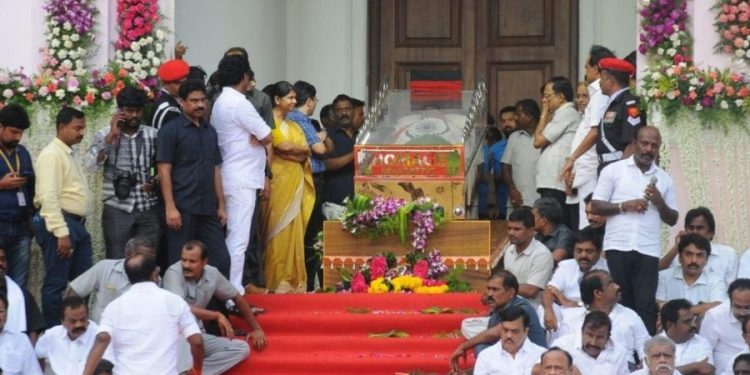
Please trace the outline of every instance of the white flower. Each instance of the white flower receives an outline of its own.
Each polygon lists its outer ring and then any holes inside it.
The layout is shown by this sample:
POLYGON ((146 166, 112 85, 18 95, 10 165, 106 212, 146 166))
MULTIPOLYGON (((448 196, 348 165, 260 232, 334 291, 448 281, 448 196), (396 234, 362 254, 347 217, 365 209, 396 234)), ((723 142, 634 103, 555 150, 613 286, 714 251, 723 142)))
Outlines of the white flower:
POLYGON ((163 40, 165 37, 165 32, 164 34, 163 30, 160 29, 156 31, 156 38, 159 40, 163 40))
POLYGON ((46 40, 49 41, 53 40, 53 35, 51 33, 47 33, 45 37, 46 40))
POLYGON ((148 77, 148 73, 144 70, 142 70, 137 73, 137 75, 138 79, 142 80, 147 78, 148 77))
POLYGON ((153 51, 148 51, 146 55, 146 58, 151 59, 155 57, 155 55, 153 51))
POLYGON ((3 91, 3 95, 6 99, 10 99, 13 95, 13 91, 10 89, 8 88, 3 91))
POLYGON ((149 66, 150 64, 150 59, 144 59, 140 61, 140 65, 145 68, 149 66))
POLYGON ((130 51, 126 51, 124 54, 124 59, 127 60, 132 60, 133 57, 133 53, 130 51))
POLYGON ((691 85, 695 86, 699 84, 699 80, 697 78, 693 77, 689 82, 691 85))
POLYGON ((55 96, 61 99, 65 97, 65 90, 63 89, 59 89, 55 92, 55 96))
POLYGON ((664 50, 663 48, 659 48, 658 47, 657 52, 659 55, 663 55, 664 54, 664 50))
POLYGON ((76 68, 79 69, 83 68, 84 65, 82 60, 76 60, 75 63, 76 68))
POLYGON ((676 99, 675 98, 675 96, 674 91, 669 91, 668 93, 667 91, 666 97, 670 100, 676 99))
POLYGON ((56 54, 56 50, 54 49, 50 49, 49 48, 48 53, 51 56, 55 56, 56 54))
POLYGON ((681 40, 679 39, 677 39, 673 41, 673 45, 676 47, 680 46, 681 44, 681 40))
POLYGON ((145 39, 148 45, 149 44, 153 43, 154 40, 153 37, 149 36, 146 38, 145 39))
POLYGON ((704 108, 703 107, 699 102, 698 104, 696 104, 695 109, 696 111, 700 111, 704 108))
MULTIPOLYGON (((654 80, 657 80, 661 78, 662 77, 661 73, 657 72, 655 72, 651 74, 651 78, 654 80)), ((668 73, 669 75, 669 72, 668 73)))
POLYGON ((22 86, 20 87, 16 90, 20 93, 26 92, 27 88, 26 90, 26 87, 22 86))
POLYGON ((124 68, 127 70, 129 70, 133 68, 133 65, 132 61, 128 60, 127 59, 123 65, 123 69, 124 68))
POLYGON ((68 57, 73 59, 77 59, 79 56, 79 54, 75 51, 71 51, 68 53, 68 57))
POLYGON ((141 46, 140 45, 138 42, 135 42, 131 43, 131 50, 135 52, 139 51, 141 46))
POLYGON ((651 97, 655 96, 656 92, 656 89, 654 88, 652 88, 647 91, 647 95, 651 97))
POLYGON ((734 101, 735 105, 739 108, 742 108, 744 104, 744 101, 742 99, 738 99, 734 101))
POLYGON ((71 60, 67 59, 61 63, 61 65, 64 69, 69 70, 73 68, 73 64, 71 60))
POLYGON ((82 76, 82 75, 86 74, 86 70, 81 68, 80 69, 76 69, 74 73, 78 76, 82 76))
POLYGON ((80 40, 80 36, 77 34, 73 34, 72 36, 71 34, 70 40, 74 42, 76 42, 80 40))
POLYGON ((720 103, 720 107, 723 109, 727 109, 729 108, 729 104, 724 100, 723 99, 720 103))
POLYGON ((116 52, 116 58, 117 60, 121 60, 123 59, 123 55, 121 51, 119 50, 117 51, 116 52))
POLYGON ((149 72, 149 75, 153 76, 157 75, 157 69, 156 67, 152 67, 149 72))
POLYGON ((48 95, 48 90, 47 86, 43 86, 39 89, 38 93, 40 97, 41 96, 43 97, 48 95))
POLYGON ((141 61, 143 58, 142 54, 139 52, 135 52, 133 55, 133 60, 137 61, 141 61))
POLYGON ((741 49, 737 49, 735 52, 736 56, 739 57, 743 57, 745 54, 745 50, 741 49))
POLYGON ((86 107, 88 106, 88 102, 84 100, 83 100, 80 105, 82 107, 86 107))
POLYGON ((679 34, 675 33, 672 33, 669 38, 670 40, 674 41, 679 39, 679 34))
POLYGON ((65 41, 64 40, 63 46, 64 44, 64 47, 69 49, 73 47, 73 43, 69 40, 65 41))
POLYGON ((62 40, 64 41, 68 41, 70 40, 70 36, 66 34, 62 35, 62 40))
POLYGON ((674 69, 671 67, 666 70, 666 72, 667 76, 671 76, 674 75, 674 69))
POLYGON ((63 29, 66 30, 70 30, 72 29, 72 25, 68 22, 66 21, 63 25, 63 29))
POLYGON ((155 43, 154 46, 154 50, 158 53, 159 53, 163 51, 163 47, 161 43, 155 43))
POLYGON ((642 4, 644 7, 648 7, 650 4, 650 0, 643 0, 642 3, 642 4))
POLYGON ((159 66, 161 63, 160 59, 156 57, 153 57, 151 62, 153 66, 159 66))
POLYGON ((52 29, 52 34, 55 35, 59 35, 60 33, 60 28, 58 27, 56 27, 52 29))
POLYGON ((671 48, 667 50, 667 55, 670 55, 668 56, 673 57, 676 53, 677 52, 675 48, 671 48))
POLYGON ((746 54, 746 57, 749 58, 750 58, 750 50, 749 48, 746 54))
POLYGON ((138 63, 134 63, 136 64, 133 64, 132 68, 134 72, 140 72, 142 69, 141 65, 138 63))
POLYGON ((59 59, 66 59, 68 54, 66 50, 61 50, 59 51, 58 51, 57 55, 59 59))
POLYGON ((60 40, 56 39, 53 39, 50 44, 52 46, 50 47, 56 48, 60 46, 60 40))

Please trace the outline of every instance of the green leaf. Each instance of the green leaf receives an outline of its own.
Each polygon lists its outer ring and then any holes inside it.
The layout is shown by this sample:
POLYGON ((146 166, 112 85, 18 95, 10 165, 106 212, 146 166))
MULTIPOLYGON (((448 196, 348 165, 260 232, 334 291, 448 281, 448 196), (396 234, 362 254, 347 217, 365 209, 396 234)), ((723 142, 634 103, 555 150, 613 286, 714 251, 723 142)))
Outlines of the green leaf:
POLYGON ((421 313, 426 314, 451 314, 455 311, 449 308, 443 308, 435 306, 432 307, 420 310, 421 313))
POLYGON ((368 336, 370 338, 405 338, 410 337, 410 335, 404 331, 394 329, 390 331, 382 333, 369 333, 368 336))

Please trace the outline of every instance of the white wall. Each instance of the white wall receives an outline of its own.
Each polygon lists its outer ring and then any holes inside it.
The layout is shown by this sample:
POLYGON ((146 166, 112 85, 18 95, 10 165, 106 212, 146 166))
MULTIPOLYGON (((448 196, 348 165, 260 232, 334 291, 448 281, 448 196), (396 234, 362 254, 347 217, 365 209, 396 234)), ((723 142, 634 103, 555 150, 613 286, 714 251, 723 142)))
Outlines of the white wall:
POLYGON ((596 44, 602 45, 612 50, 619 58, 623 58, 637 48, 637 38, 638 20, 636 6, 636 0, 625 1, 621 0, 579 0, 579 78, 583 80, 584 74, 583 66, 588 56, 588 51, 591 45, 596 44))
POLYGON ((28 1, 8 0, 0 0, 0 11, 3 15, 3 19, 0 23, 0 67, 14 70, 23 66, 26 73, 36 72, 36 67, 40 63, 38 49, 44 46, 43 31, 42 27, 44 15, 41 0, 28 1))

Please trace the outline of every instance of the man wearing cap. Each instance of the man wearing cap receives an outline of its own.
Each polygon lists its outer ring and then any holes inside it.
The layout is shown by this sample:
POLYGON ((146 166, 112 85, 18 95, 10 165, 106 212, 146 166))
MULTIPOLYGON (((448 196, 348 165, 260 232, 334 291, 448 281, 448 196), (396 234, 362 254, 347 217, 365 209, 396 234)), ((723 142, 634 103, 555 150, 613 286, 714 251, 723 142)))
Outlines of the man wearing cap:
POLYGON ((607 165, 618 160, 624 159, 633 154, 632 142, 638 128, 646 125, 645 112, 640 111, 638 98, 630 92, 629 83, 629 77, 636 73, 633 65, 624 60, 610 57, 599 60, 600 82, 601 93, 609 97, 607 108, 602 117, 598 127, 592 127, 590 133, 596 133, 596 139, 592 136, 586 138, 570 156, 566 165, 563 170, 563 174, 571 170, 574 161, 595 144, 599 162, 599 172, 607 165))
POLYGON ((186 78, 189 72, 190 68, 188 63, 181 59, 167 60, 158 68, 157 74, 162 83, 162 88, 159 96, 155 103, 156 108, 151 121, 151 126, 158 129, 164 124, 178 117, 181 113, 181 108, 176 98, 180 85, 186 78))

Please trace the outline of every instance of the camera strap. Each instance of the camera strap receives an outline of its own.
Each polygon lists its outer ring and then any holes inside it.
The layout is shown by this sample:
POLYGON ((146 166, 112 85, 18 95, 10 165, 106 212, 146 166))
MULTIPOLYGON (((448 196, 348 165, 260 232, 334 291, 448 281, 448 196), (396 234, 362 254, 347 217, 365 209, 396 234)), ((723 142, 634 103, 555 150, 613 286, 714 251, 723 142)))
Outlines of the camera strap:
MULTIPOLYGON (((146 136, 139 130, 135 136, 135 141, 137 150, 133 160, 133 157, 131 153, 131 160, 134 164, 134 168, 131 168, 132 171, 139 174, 140 172, 140 164, 139 159, 144 150, 145 146, 145 140, 142 138, 146 136)), ((115 146, 115 154, 114 167, 115 171, 118 170, 118 166, 117 166, 121 144, 122 137, 118 137, 117 142, 115 146)), ((143 155, 143 156, 145 160, 145 155, 143 155)))

